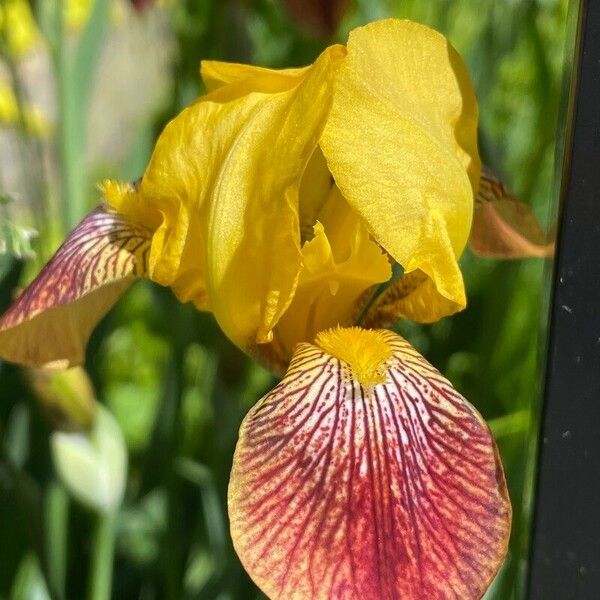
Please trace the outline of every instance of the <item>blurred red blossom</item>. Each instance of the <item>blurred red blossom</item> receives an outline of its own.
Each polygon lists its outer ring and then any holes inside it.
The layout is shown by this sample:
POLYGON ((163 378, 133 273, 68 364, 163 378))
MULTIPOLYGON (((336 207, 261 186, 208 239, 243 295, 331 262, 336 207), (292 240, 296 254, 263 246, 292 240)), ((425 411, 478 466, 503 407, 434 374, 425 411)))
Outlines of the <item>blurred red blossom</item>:
POLYGON ((138 11, 139 12, 141 12, 148 8, 153 4, 153 0, 130 0, 130 2, 134 9, 138 11))
POLYGON ((349 0, 282 0, 285 6, 296 21, 302 26, 318 37, 325 38, 330 37, 336 30, 349 4, 349 0))

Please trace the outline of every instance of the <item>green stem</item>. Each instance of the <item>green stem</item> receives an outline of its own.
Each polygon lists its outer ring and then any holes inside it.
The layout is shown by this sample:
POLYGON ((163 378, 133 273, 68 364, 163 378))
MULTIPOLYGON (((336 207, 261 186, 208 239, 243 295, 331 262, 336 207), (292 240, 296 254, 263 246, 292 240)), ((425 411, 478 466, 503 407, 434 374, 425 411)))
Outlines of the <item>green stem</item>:
POLYGON ((167 480, 167 503, 168 507, 167 520, 166 545, 167 550, 164 554, 166 583, 166 597, 170 600, 176 600, 181 597, 181 588, 184 554, 182 545, 181 496, 181 485, 174 467, 178 449, 178 442, 180 438, 181 418, 180 414, 182 390, 182 377, 183 351, 178 344, 174 350, 167 378, 167 409, 166 419, 167 427, 166 443, 167 461, 169 473, 167 480))
POLYGON ((37 482, 28 475, 26 471, 21 471, 12 461, 5 448, 5 435, 0 421, 0 469, 6 473, 9 483, 9 488, 14 496, 16 504, 21 514, 30 545, 37 554, 45 574, 47 574, 47 567, 44 555, 44 549, 42 544, 43 532, 41 513, 41 491, 37 482))
POLYGON ((75 101, 71 63, 68 56, 67 35, 64 16, 64 0, 60 0, 55 4, 57 13, 55 20, 57 29, 55 65, 56 71, 58 111, 59 115, 57 127, 59 156, 60 156, 62 192, 62 222, 65 230, 63 234, 75 226, 80 215, 80 208, 83 203, 84 182, 82 165, 83 135, 78 107, 75 101))
POLYGON ((115 539, 116 511, 106 513, 99 513, 96 518, 96 522, 94 534, 90 568, 88 595, 88 600, 110 600, 111 596, 114 551, 115 539))
POLYGON ((72 56, 70 51, 64 16, 64 5, 67 0, 58 0, 56 4, 56 47, 55 62, 58 96, 58 138, 61 167, 63 198, 63 223, 67 230, 73 229, 86 211, 86 179, 84 166, 86 118, 86 112, 94 76, 101 52, 110 3, 109 0, 96 0, 91 15, 72 56))
POLYGON ((46 552, 51 589, 61 598, 65 597, 66 569, 68 538, 69 499, 65 488, 57 482, 52 482, 49 487, 46 496, 46 552))

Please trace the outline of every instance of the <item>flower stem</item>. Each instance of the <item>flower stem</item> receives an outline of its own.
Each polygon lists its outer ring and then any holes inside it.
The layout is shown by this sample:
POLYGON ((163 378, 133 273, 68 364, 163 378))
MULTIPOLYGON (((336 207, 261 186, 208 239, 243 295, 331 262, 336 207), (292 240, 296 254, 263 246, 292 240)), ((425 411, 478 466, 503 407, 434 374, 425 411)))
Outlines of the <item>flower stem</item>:
POLYGON ((72 80, 72 69, 68 54, 67 34, 64 16, 64 0, 59 0, 56 4, 56 13, 55 22, 57 27, 55 63, 57 84, 58 124, 58 146, 60 159, 62 192, 62 209, 63 235, 75 225, 80 215, 84 185, 82 148, 84 148, 83 138, 84 132, 80 118, 81 110, 76 101, 74 88, 72 80))
POLYGON ((47 524, 46 537, 46 551, 51 588, 61 598, 65 598, 66 566, 67 559, 68 533, 69 501, 68 495, 64 487, 56 482, 52 482, 49 487, 46 494, 46 520, 47 524))
POLYGON ((181 597, 181 587, 184 557, 182 544, 181 495, 181 483, 174 469, 175 462, 179 445, 181 421, 181 404, 183 381, 182 366, 184 362, 183 349, 178 343, 174 349, 167 377, 166 395, 166 445, 167 461, 169 473, 167 479, 167 504, 168 508, 166 542, 166 547, 168 551, 164 553, 166 584, 166 597, 170 600, 176 600, 181 597))
POLYGON ((90 568, 88 595, 88 600, 110 600, 111 595, 115 536, 116 510, 108 513, 101 513, 97 515, 93 543, 90 568))
POLYGON ((109 0, 96 0, 88 21, 74 49, 70 47, 63 9, 66 0, 61 0, 56 3, 55 23, 57 28, 56 37, 55 64, 57 80, 59 117, 58 126, 58 134, 62 181, 63 201, 63 220, 67 231, 73 228, 79 221, 87 209, 86 196, 86 179, 84 155, 86 146, 85 137, 87 110, 94 76, 100 57, 110 3, 109 0))

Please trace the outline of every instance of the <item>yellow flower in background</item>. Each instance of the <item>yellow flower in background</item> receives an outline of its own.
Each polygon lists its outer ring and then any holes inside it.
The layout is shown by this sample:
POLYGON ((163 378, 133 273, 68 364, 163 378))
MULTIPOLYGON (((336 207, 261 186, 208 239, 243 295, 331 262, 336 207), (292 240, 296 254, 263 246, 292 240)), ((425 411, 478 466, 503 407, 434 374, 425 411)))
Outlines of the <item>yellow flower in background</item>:
MULTIPOLYGON (((14 56, 19 56, 39 47, 43 43, 43 38, 30 7, 30 3, 26 0, 3 0, 0 4, 0 36, 5 39, 9 50, 14 56)), ((64 17, 67 28, 71 31, 78 32, 82 30, 87 23, 94 5, 94 0, 67 0, 64 4, 64 17)), ((111 18, 115 23, 123 18, 123 7, 121 3, 114 1, 111 6, 111 18)))
POLYGON ((6 41, 9 51, 16 56, 24 54, 40 44, 41 36, 27 0, 4 0, 0 5, 0 37, 6 41))
POLYGON ((346 45, 329 46, 309 67, 282 70, 204 61, 201 73, 209 91, 172 120, 159 137, 147 169, 137 185, 108 181, 101 186, 106 203, 83 219, 41 273, 0 319, 0 357, 27 365, 82 363, 91 329, 137 276, 171 287, 180 300, 212 313, 227 336, 240 348, 280 369, 289 367, 281 383, 251 410, 241 427, 228 493, 234 546, 251 577, 273 599, 481 598, 506 554, 511 512, 499 457, 486 423, 450 383, 402 338, 380 328, 400 317, 432 322, 466 307, 465 290, 457 261, 468 241, 481 168, 477 151, 477 103, 464 63, 443 36, 420 24, 390 19, 353 30, 346 45))
POLYGON ((65 6, 65 20, 69 29, 77 31, 83 29, 88 21, 95 0, 68 0, 65 6))
POLYGON ((13 90, 9 85, 0 82, 0 123, 9 124, 13 124, 17 122, 19 117, 19 109, 13 90))
MULTIPOLYGON (((20 120, 18 103, 12 88, 6 83, 0 82, 0 126, 3 125, 15 126, 19 124, 20 120)), ((46 118, 41 110, 35 106, 27 105, 23 107, 23 117, 26 130, 28 133, 42 137, 46 137, 50 132, 52 128, 51 124, 46 118)))
MULTIPOLYGON (((83 30, 87 24, 93 10, 95 0, 67 0, 64 11, 64 18, 68 29, 73 32, 79 32, 83 30)), ((118 23, 122 21, 125 15, 125 11, 123 3, 116 0, 112 0, 110 7, 110 19, 112 23, 118 23)))

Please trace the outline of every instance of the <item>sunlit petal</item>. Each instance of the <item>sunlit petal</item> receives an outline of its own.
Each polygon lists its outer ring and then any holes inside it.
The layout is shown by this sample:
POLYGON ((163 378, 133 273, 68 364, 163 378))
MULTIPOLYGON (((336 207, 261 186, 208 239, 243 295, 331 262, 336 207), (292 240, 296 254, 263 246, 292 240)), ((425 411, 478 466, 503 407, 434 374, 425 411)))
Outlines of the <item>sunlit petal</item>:
POLYGON ((85 345, 93 328, 134 280, 145 273, 150 232, 141 226, 134 226, 122 217, 100 206, 84 219, 72 232, 54 256, 35 279, 19 296, 13 304, 0 318, 0 358, 31 366, 38 366, 57 361, 64 367, 83 363, 85 356, 85 345))
MULTIPOLYGON (((301 265, 298 207, 300 181, 305 168, 316 147, 331 101, 334 56, 326 51, 317 61, 300 84, 290 92, 265 96, 254 106, 250 120, 246 120, 227 153, 216 176, 210 211, 207 243, 208 267, 208 290, 214 314, 225 332, 241 347, 268 341, 272 338, 272 329, 288 306, 294 292, 301 265)), ((222 109, 229 110, 230 104, 222 109)))
POLYGON ((503 472, 491 434, 481 416, 452 387, 449 382, 404 340, 391 332, 358 330, 356 334, 330 336, 330 341, 345 359, 336 358, 315 345, 300 344, 284 380, 253 408, 242 424, 230 481, 229 505, 233 543, 248 573, 272 600, 346 599, 350 600, 413 599, 480 599, 501 564, 507 548, 511 514, 503 472))
POLYGON ((117 210, 141 222, 150 213, 156 221, 149 261, 149 277, 158 283, 172 287, 181 301, 193 300, 199 308, 209 308, 226 334, 241 348, 271 340, 272 330, 292 298, 301 266, 298 196, 302 175, 317 146, 331 102, 334 67, 341 55, 338 47, 325 51, 302 77, 294 78, 294 85, 278 93, 253 91, 242 81, 221 87, 186 109, 168 124, 158 140, 149 165, 137 189, 120 197, 118 193, 108 198, 117 210))
POLYGON ((379 21, 353 31, 349 36, 347 57, 343 60, 337 76, 332 109, 320 144, 337 185, 353 208, 362 216, 374 237, 407 272, 419 269, 431 278, 438 294, 461 306, 465 306, 464 287, 456 261, 467 241, 471 223, 474 192, 478 185, 480 165, 477 150, 477 106, 473 88, 464 65, 458 55, 443 36, 421 25, 392 19, 379 21))
POLYGON ((279 69, 271 69, 263 67, 238 63, 204 60, 201 64, 201 76, 208 90, 212 91, 222 86, 241 81, 246 81, 256 92, 258 87, 266 88, 270 86, 277 87, 289 87, 296 84, 298 78, 303 76, 310 67, 279 69))

